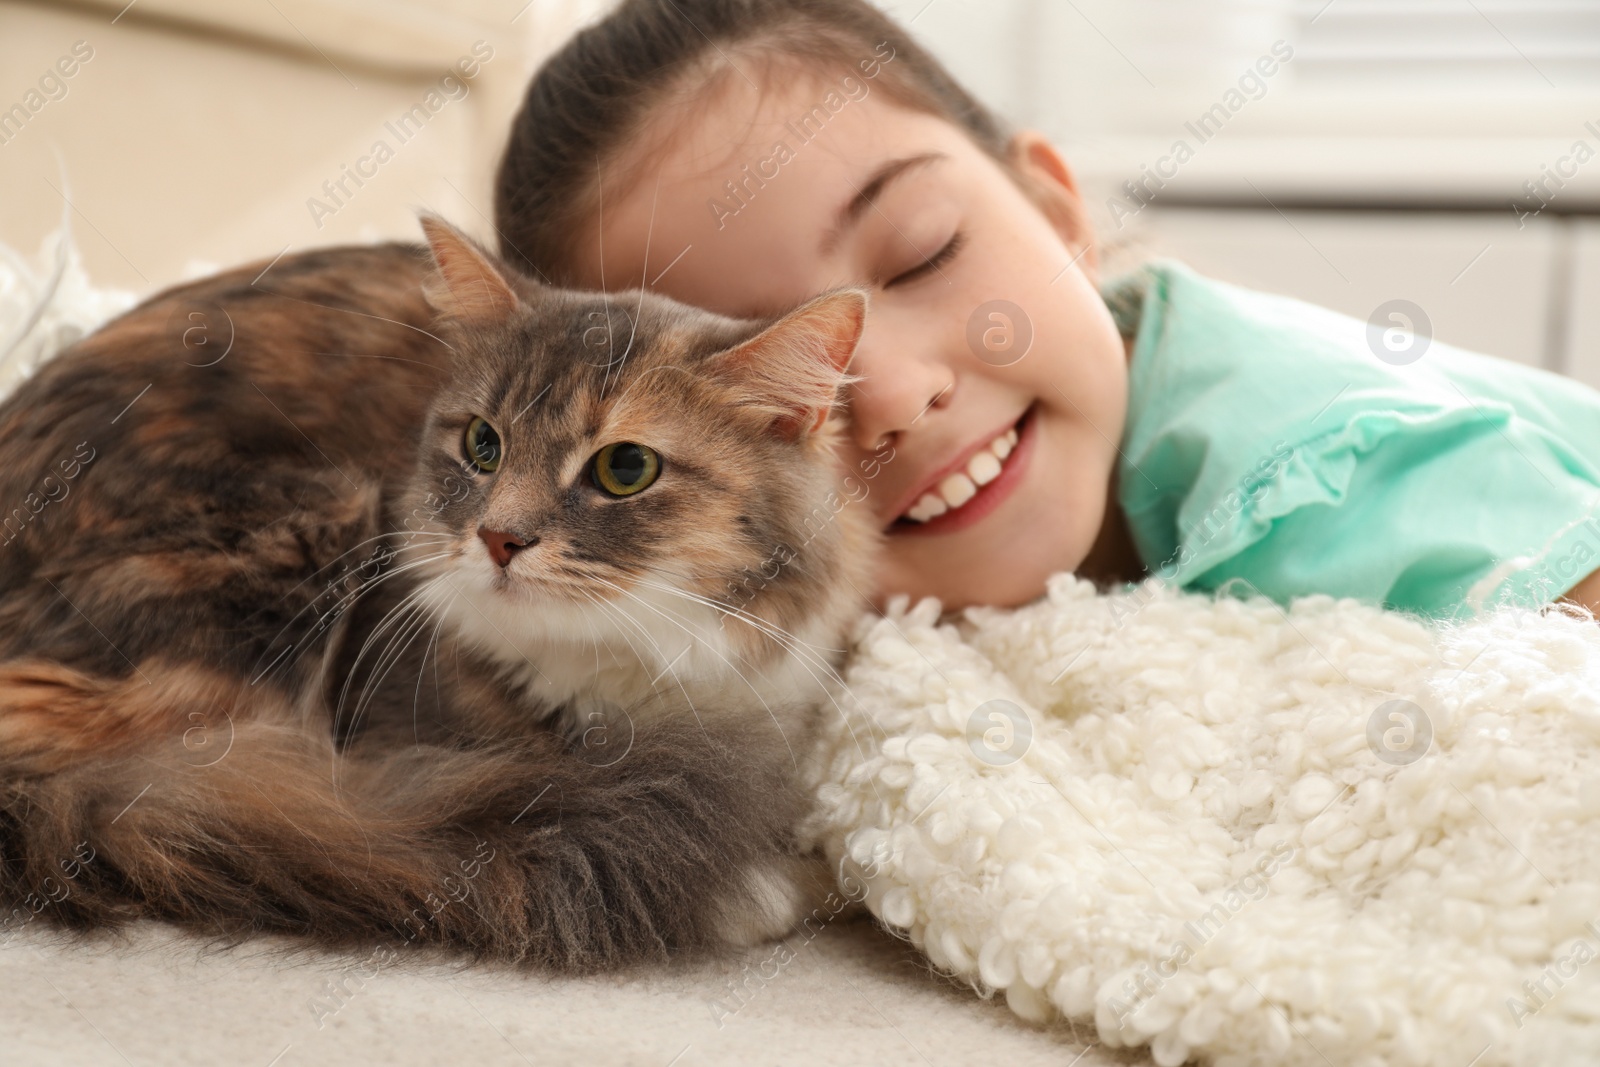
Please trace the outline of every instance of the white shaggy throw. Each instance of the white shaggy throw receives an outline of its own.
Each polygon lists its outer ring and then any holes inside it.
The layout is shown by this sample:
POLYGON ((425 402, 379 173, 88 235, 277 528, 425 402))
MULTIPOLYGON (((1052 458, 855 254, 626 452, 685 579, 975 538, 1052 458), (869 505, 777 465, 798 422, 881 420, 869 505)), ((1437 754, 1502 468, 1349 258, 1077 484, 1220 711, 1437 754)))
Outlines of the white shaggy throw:
POLYGON ((136 302, 132 294, 92 286, 84 270, 65 217, 60 228, 46 235, 35 263, 31 263, 7 244, 0 242, 0 400, 6 396, 42 363, 136 302))
POLYGON ((1327 596, 1302 599, 1286 612, 1269 601, 1182 595, 1152 582, 1109 597, 1063 574, 1040 602, 1014 611, 976 610, 944 626, 932 601, 861 622, 842 716, 832 731, 816 835, 844 872, 867 878, 869 907, 942 967, 1035 1021, 1060 1015, 1092 1023, 1105 1047, 1149 1045, 1156 1063, 1366 1065, 1600 1064, 1600 625, 1572 614, 1505 611, 1450 629, 1327 596))

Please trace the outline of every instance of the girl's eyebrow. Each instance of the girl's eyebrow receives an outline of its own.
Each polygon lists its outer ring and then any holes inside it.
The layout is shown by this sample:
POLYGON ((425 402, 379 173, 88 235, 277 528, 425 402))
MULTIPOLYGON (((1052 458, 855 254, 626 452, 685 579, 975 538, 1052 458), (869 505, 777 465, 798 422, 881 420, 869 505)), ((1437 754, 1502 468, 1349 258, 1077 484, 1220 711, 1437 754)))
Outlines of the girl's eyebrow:
POLYGON ((824 256, 832 251, 850 228, 856 225, 869 208, 876 208, 876 202, 890 185, 897 179, 916 169, 948 158, 942 152, 931 152, 889 160, 877 168, 865 184, 857 188, 854 195, 836 213, 834 225, 825 232, 820 247, 824 256))

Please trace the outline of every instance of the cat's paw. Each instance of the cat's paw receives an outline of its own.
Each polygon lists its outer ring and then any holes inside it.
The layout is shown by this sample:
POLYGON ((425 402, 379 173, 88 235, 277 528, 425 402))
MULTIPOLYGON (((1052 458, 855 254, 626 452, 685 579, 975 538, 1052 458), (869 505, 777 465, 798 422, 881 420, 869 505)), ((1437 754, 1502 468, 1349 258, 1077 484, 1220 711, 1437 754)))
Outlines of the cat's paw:
POLYGON ((726 902, 719 917, 719 928, 724 941, 733 947, 746 947, 779 939, 793 931, 809 918, 823 924, 850 915, 849 903, 840 892, 828 864, 818 857, 776 856, 746 869, 742 889, 726 902))

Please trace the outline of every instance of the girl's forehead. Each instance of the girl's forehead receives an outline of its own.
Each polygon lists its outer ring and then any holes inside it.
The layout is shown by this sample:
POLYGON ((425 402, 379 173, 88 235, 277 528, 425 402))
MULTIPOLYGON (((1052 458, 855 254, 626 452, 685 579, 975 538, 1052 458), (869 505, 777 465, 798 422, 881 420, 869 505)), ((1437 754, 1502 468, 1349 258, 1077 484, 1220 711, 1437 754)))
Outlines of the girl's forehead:
POLYGON ((840 74, 761 86, 731 78, 697 102, 688 96, 664 105, 657 134, 608 171, 599 195, 599 219, 592 220, 574 253, 583 283, 613 289, 644 284, 689 303, 733 315, 771 315, 829 286, 852 282, 849 242, 827 241, 878 170, 895 160, 938 154, 955 166, 987 158, 949 121, 899 105, 870 79, 840 74))
POLYGON ((846 73, 791 72, 774 67, 749 79, 727 69, 697 90, 671 94, 650 114, 650 129, 638 140, 645 153, 660 158, 672 157, 679 166, 702 169, 706 178, 748 161, 750 152, 764 152, 782 140, 794 148, 828 145, 846 137, 858 126, 882 127, 895 125, 897 115, 913 114, 895 102, 878 82, 846 73), (846 116, 858 121, 840 123, 846 116))

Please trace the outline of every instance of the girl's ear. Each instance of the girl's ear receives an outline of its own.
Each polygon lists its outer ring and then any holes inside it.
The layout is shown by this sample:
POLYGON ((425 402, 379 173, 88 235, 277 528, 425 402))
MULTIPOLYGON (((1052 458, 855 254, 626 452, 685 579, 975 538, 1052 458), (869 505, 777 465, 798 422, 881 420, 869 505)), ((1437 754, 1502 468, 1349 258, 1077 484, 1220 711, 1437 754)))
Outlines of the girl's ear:
POLYGON ((438 216, 426 212, 418 216, 438 270, 424 287, 424 294, 430 303, 443 314, 462 319, 503 318, 519 307, 518 297, 505 275, 490 255, 464 234, 438 216))
POLYGON ((1098 270, 1098 255, 1092 225, 1082 196, 1070 167, 1050 139, 1038 131, 1026 130, 1015 134, 1008 146, 1009 162, 1016 173, 1020 174, 1029 197, 1037 204, 1058 234, 1076 253, 1084 249, 1083 260, 1091 279, 1098 270))
POLYGON ((789 441, 803 441, 823 426, 841 387, 854 379, 846 371, 864 332, 869 296, 861 289, 842 289, 823 294, 783 317, 752 338, 711 358, 708 370, 732 380, 749 406, 769 412, 774 432, 789 441))

